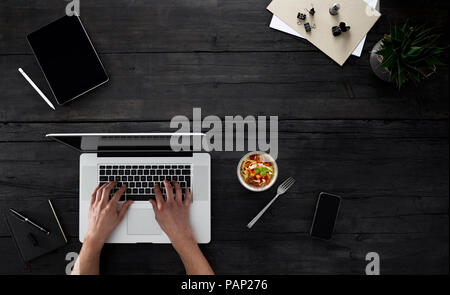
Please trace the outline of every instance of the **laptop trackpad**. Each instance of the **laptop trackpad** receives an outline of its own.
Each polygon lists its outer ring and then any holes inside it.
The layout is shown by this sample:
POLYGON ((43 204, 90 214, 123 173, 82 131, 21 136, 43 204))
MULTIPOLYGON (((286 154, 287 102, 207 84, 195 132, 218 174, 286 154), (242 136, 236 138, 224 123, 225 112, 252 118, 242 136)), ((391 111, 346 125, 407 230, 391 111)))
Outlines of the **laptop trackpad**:
POLYGON ((162 231, 155 219, 154 211, 150 209, 129 209, 127 223, 127 233, 130 235, 159 235, 162 231))

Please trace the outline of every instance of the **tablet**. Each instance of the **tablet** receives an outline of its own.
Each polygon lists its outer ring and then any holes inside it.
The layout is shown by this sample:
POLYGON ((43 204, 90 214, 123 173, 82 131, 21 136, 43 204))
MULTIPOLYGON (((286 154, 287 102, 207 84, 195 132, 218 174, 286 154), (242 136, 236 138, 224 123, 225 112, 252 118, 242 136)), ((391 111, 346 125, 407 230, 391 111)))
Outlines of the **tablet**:
POLYGON ((64 104, 97 87, 103 84, 109 80, 107 74, 79 17, 75 15, 73 16, 65 16, 41 28, 27 36, 28 41, 50 87, 56 100, 60 104, 64 104))

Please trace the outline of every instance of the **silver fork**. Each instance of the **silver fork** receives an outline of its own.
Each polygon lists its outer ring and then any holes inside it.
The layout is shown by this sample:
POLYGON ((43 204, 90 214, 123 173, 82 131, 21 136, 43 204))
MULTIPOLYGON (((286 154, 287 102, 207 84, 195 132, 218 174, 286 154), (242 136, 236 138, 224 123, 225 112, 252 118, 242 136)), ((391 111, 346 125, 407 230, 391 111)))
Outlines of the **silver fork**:
POLYGON ((261 211, 249 222, 247 226, 250 230, 253 226, 265 212, 279 196, 283 194, 295 183, 295 179, 291 177, 287 178, 282 184, 280 184, 277 190, 277 194, 261 211))

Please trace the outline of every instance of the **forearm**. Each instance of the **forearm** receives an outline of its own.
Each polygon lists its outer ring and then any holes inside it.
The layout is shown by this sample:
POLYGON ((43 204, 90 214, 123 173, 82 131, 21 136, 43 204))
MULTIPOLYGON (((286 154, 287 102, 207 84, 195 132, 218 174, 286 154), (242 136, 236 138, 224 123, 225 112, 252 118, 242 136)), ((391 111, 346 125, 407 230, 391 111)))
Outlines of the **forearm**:
POLYGON ((99 275, 100 252, 101 254, 102 245, 90 242, 89 240, 85 240, 81 249, 80 253, 74 266, 71 275, 99 275))
POLYGON ((214 275, 214 273, 208 262, 202 253, 196 241, 192 238, 177 242, 172 242, 173 246, 179 255, 184 265, 187 275, 214 275))

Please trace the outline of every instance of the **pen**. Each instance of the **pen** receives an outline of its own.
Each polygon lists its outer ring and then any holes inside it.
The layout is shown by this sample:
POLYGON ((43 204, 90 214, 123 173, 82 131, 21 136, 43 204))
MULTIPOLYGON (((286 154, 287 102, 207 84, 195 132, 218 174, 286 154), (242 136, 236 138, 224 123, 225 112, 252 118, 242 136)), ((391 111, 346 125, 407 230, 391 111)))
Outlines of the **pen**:
POLYGON ((48 100, 48 99, 44 94, 31 79, 22 69, 23 68, 19 68, 18 70, 29 83, 35 90, 43 99, 54 111, 55 109, 54 105, 48 100))
POLYGON ((10 211, 20 220, 33 226, 39 230, 43 232, 47 235, 51 234, 50 233, 50 232, 32 221, 30 219, 23 215, 11 208, 10 207, 10 211))

